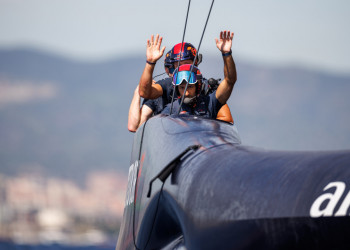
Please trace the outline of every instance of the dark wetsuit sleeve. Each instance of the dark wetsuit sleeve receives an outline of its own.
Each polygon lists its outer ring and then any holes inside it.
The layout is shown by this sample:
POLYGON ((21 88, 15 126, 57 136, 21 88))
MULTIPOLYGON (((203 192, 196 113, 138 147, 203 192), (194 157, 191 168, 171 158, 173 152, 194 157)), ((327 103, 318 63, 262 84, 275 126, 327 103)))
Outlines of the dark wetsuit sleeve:
POLYGON ((172 79, 170 78, 166 78, 161 80, 160 80, 156 83, 158 84, 162 87, 163 93, 163 95, 158 99, 158 103, 157 110, 155 110, 156 113, 160 113, 164 109, 167 104, 171 102, 172 90, 172 79))
POLYGON ((153 112, 156 111, 157 107, 157 99, 144 99, 142 105, 145 105, 149 107, 153 112))
POLYGON ((210 99, 209 103, 209 107, 208 107, 210 111, 211 114, 213 114, 212 117, 215 118, 216 118, 219 111, 224 104, 221 104, 217 98, 216 97, 216 89, 213 93, 209 94, 210 99))
POLYGON ((163 91, 163 95, 160 97, 156 99, 145 99, 142 104, 145 105, 146 105, 153 111, 154 115, 158 114, 162 111, 164 107, 169 101, 168 102, 169 88, 169 84, 171 84, 171 78, 167 78, 160 80, 156 83, 158 84, 162 87, 163 91))
POLYGON ((158 81, 157 80, 157 84, 161 85, 161 87, 163 88, 163 92, 164 90, 167 91, 169 84, 172 81, 171 78, 165 78, 163 79, 162 79, 158 81))
MULTIPOLYGON (((162 96, 164 104, 165 105, 170 102, 171 102, 171 99, 173 91, 172 78, 168 78, 170 77, 163 79, 157 82, 162 88, 163 90, 163 94, 162 96)), ((175 97, 176 99, 176 96, 175 97)))

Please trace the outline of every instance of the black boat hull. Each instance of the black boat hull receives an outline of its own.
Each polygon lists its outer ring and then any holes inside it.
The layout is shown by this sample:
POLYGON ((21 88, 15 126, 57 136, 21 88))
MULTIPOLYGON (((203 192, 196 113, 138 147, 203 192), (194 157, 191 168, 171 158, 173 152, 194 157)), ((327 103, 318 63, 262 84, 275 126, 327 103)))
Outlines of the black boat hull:
POLYGON ((172 249, 181 247, 187 249, 346 249, 350 244, 350 222, 348 214, 350 203, 350 159, 350 151, 304 152, 272 151, 241 145, 238 133, 232 125, 224 122, 190 116, 160 116, 151 119, 136 132, 134 140, 129 177, 129 183, 123 220, 118 242, 117 249, 172 249), (169 171, 163 171, 166 166, 169 171))

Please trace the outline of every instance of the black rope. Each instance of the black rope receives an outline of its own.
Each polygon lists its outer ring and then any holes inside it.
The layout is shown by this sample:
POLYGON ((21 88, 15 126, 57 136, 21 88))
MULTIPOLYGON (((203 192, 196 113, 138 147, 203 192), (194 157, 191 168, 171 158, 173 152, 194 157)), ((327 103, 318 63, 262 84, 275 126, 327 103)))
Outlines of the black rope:
POLYGON ((155 223, 158 213, 159 204, 161 196, 163 192, 163 188, 165 184, 165 183, 164 181, 159 192, 158 200, 157 201, 157 205, 155 213, 152 224, 149 236, 145 246, 145 249, 147 249, 147 246, 151 238, 152 233, 155 223))
POLYGON ((166 74, 166 72, 159 74, 153 77, 152 79, 154 79, 162 75, 166 74))
MULTIPOLYGON (((197 59, 200 48, 204 35, 206 28, 211 12, 214 2, 214 0, 212 0, 212 2, 207 18, 202 34, 199 44, 196 54, 195 58, 191 66, 191 67, 190 71, 192 72, 194 65, 197 59)), ((177 115, 179 115, 184 99, 187 89, 191 75, 191 73, 187 81, 184 92, 182 96, 180 106, 177 115)))
MULTIPOLYGON (((183 46, 186 30, 188 17, 190 6, 191 0, 189 0, 188 7, 187 11, 185 24, 183 34, 181 46, 180 56, 178 64, 178 68, 180 65, 180 63, 181 61, 184 48, 184 44, 183 46)), ((175 96, 176 85, 174 83, 173 90, 173 91, 171 103, 170 115, 172 114, 174 98, 175 96)))

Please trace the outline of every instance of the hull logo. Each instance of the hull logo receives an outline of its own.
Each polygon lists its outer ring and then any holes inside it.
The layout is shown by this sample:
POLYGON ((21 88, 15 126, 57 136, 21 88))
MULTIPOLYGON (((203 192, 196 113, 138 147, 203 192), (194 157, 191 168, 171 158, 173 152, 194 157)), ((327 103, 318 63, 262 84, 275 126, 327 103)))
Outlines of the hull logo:
POLYGON ((127 206, 134 202, 135 191, 135 187, 137 178, 138 169, 139 165, 139 161, 135 161, 129 168, 128 183, 126 195, 125 206, 127 206))
POLYGON ((342 202, 340 203, 340 200, 344 193, 346 187, 345 183, 341 182, 331 182, 322 190, 324 191, 328 190, 332 188, 336 188, 334 192, 328 192, 321 195, 314 201, 311 207, 310 212, 310 216, 315 218, 320 217, 343 216, 347 216, 348 214, 347 212, 350 206, 350 190, 346 195, 342 202), (335 211, 335 209, 338 204, 340 204, 339 209, 335 211))

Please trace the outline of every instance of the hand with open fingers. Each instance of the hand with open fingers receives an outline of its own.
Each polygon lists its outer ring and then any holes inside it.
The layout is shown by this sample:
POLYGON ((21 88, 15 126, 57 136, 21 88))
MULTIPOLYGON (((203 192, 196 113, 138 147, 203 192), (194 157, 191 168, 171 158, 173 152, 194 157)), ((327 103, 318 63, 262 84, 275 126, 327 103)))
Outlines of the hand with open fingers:
POLYGON ((158 33, 155 38, 155 40, 153 35, 151 36, 151 40, 147 40, 147 49, 146 53, 147 61, 154 63, 161 58, 165 50, 165 46, 164 45, 162 49, 160 49, 162 41, 163 38, 158 36, 160 35, 158 33))
POLYGON ((217 48, 223 53, 229 53, 231 50, 232 46, 232 42, 234 34, 233 32, 227 31, 226 30, 220 32, 220 39, 215 38, 217 48))

